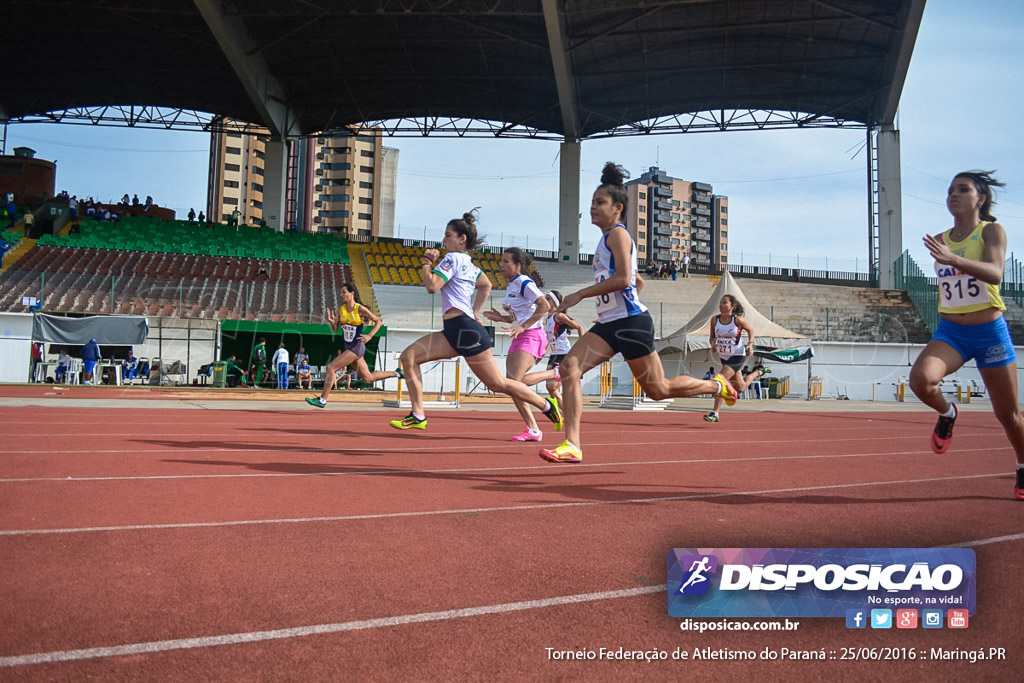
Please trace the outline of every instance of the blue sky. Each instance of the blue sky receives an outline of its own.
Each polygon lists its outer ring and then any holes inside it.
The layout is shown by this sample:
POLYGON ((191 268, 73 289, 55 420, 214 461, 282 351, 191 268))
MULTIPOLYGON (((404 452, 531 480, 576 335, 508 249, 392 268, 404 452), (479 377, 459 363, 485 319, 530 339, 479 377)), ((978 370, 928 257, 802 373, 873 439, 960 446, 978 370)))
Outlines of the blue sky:
MULTIPOLYGON (((867 252, 867 196, 863 130, 808 130, 800 131, 727 132, 623 138, 582 143, 581 209, 584 213, 604 160, 615 160, 636 175, 655 163, 675 177, 711 183, 730 199, 730 261, 760 263, 790 266, 799 255, 803 267, 822 267, 826 257, 833 267, 864 269, 867 252)), ((924 266, 927 256, 920 239, 951 224, 944 206, 945 189, 954 172, 974 168, 994 169, 1008 186, 997 198, 996 214, 1009 233, 1010 247, 1024 254, 1024 243, 1014 243, 1024 217, 1024 159, 1018 115, 1022 108, 1019 73, 1024 64, 1024 43, 1018 38, 1024 23, 1024 6, 1012 0, 932 1, 927 4, 901 101, 899 119, 902 146, 904 247, 924 266)), ((400 149, 396 221, 406 235, 440 232, 448 219, 481 205, 481 227, 491 244, 511 242, 550 249, 553 235, 557 237, 558 143, 524 140, 390 138, 384 144, 400 149)), ((124 193, 146 195, 184 215, 190 206, 205 207, 209 139, 208 134, 63 125, 34 124, 9 127, 7 149, 24 144, 37 150, 39 157, 58 160, 57 185, 74 194, 112 201, 124 193)), ((591 249, 598 236, 597 229, 583 222, 580 243, 591 249)))

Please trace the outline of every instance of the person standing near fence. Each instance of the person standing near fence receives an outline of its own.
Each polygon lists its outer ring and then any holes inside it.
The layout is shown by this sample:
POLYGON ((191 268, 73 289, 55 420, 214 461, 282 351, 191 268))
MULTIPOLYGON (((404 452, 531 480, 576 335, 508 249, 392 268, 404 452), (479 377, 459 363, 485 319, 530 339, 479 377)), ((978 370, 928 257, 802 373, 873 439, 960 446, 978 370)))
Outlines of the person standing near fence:
POLYGON ((347 282, 342 285, 341 294, 341 303, 337 317, 329 308, 324 315, 334 334, 341 328, 345 347, 328 365, 325 374, 323 388, 320 397, 309 397, 305 399, 309 405, 320 408, 325 407, 331 391, 335 388, 338 378, 338 372, 351 364, 359 377, 368 384, 385 379, 402 376, 398 371, 379 371, 371 373, 364 357, 366 353, 366 343, 372 340, 382 325, 382 319, 361 303, 357 288, 352 284, 347 282), (366 323, 372 323, 373 327, 368 333, 364 333, 363 328, 366 323))
MULTIPOLYGON (((513 339, 506 356, 506 378, 522 382, 526 372, 544 356, 547 344, 541 321, 551 305, 537 285, 544 283, 537 277, 532 278, 527 274, 533 258, 515 246, 504 250, 500 263, 501 273, 508 283, 502 306, 507 313, 503 313, 494 309, 484 312, 483 316, 494 322, 512 323, 512 327, 504 328, 513 339)), ((539 441, 544 437, 527 403, 517 399, 513 400, 525 424, 525 429, 512 437, 512 441, 539 441)))
POLYGON ((420 275, 424 286, 429 293, 441 292, 443 329, 424 336, 411 344, 402 352, 401 359, 412 409, 408 416, 389 422, 396 429, 426 429, 427 421, 423 407, 423 388, 420 367, 422 363, 464 356, 472 372, 492 391, 505 394, 540 409, 559 431, 562 426, 561 412, 554 399, 541 397, 522 383, 503 376, 491 351, 494 342, 479 319, 480 312, 491 291, 491 283, 481 269, 473 263, 469 252, 479 245, 474 213, 470 212, 448 222, 441 245, 448 253, 434 265, 440 254, 437 249, 426 249, 421 257, 420 275))
MULTIPOLYGON (((744 310, 741 303, 732 295, 725 294, 719 302, 719 315, 713 316, 710 321, 709 341, 712 349, 719 354, 722 365, 721 375, 730 381, 738 396, 743 393, 752 382, 756 381, 768 371, 763 365, 759 364, 755 366, 749 375, 744 376, 741 371, 748 358, 752 358, 754 350, 754 331, 743 316, 744 310), (745 331, 747 335, 747 345, 743 344, 742 335, 745 331)), ((723 399, 715 397, 712 411, 703 418, 707 422, 717 423, 723 399)))
POLYGON ((289 377, 288 371, 289 363, 289 353, 286 348, 285 344, 282 340, 272 359, 272 367, 276 368, 277 380, 277 389, 288 389, 289 377))
POLYGON ((939 455, 949 448, 958 414, 957 407, 946 400, 939 387, 941 379, 957 370, 973 358, 991 399, 992 408, 1016 454, 1016 477, 1014 495, 1017 500, 1024 500, 1024 426, 1018 401, 1017 365, 1015 351, 1003 313, 1007 308, 1000 295, 1007 245, 1006 232, 991 213, 994 204, 993 189, 1005 186, 995 178, 992 171, 968 171, 956 175, 948 188, 946 202, 948 210, 954 219, 954 226, 940 234, 924 236, 924 244, 935 261, 941 319, 933 337, 915 361, 909 379, 911 389, 920 400, 938 412, 939 417, 931 437, 931 449, 939 455))
POLYGON ((627 209, 628 195, 623 184, 627 172, 612 162, 606 162, 601 177, 601 184, 593 194, 590 212, 592 221, 602 232, 593 258, 594 284, 565 297, 558 311, 565 312, 586 298, 595 298, 598 321, 573 347, 559 367, 563 385, 566 440, 554 448, 540 450, 540 457, 550 462, 581 462, 583 458, 580 437, 580 424, 582 413, 582 375, 620 352, 629 365, 633 375, 650 398, 657 400, 705 394, 721 395, 730 406, 736 401, 736 394, 727 380, 719 374, 712 380, 700 380, 684 375, 666 379, 660 358, 654 348, 653 318, 638 298, 644 282, 638 274, 636 245, 621 220, 627 209))

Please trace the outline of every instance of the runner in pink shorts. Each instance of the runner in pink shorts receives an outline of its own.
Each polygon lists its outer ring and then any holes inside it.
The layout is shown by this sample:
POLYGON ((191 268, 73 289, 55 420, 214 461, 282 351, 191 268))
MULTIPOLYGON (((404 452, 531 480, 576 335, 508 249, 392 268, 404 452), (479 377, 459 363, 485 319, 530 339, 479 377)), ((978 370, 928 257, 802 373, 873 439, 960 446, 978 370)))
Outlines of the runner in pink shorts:
MULTIPOLYGON (((505 250, 500 261, 501 272, 508 284, 502 304, 505 313, 492 309, 482 314, 490 321, 513 323, 504 329, 513 337, 506 360, 506 377, 520 382, 523 377, 546 353, 547 341, 541 322, 551 305, 538 287, 540 276, 527 274, 532 263, 532 256, 513 246, 505 250)), ((543 436, 531 411, 529 405, 514 399, 517 408, 525 424, 525 430, 511 438, 515 441, 541 441, 543 436)))

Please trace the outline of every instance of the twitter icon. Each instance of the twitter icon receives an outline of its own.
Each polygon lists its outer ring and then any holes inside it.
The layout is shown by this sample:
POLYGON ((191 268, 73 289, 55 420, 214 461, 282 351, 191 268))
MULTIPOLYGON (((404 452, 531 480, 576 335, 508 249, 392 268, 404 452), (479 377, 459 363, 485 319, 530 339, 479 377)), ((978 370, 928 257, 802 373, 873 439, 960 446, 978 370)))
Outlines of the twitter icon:
POLYGON ((877 629, 892 629, 892 611, 889 609, 871 609, 871 627, 877 629))

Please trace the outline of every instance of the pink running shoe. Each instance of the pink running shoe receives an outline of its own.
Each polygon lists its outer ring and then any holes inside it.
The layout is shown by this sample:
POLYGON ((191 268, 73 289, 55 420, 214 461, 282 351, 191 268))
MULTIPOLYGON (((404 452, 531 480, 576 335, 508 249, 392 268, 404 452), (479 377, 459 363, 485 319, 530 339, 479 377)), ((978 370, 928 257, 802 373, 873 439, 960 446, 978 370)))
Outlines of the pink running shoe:
POLYGON ((943 454, 948 448, 952 438, 953 428, 959 412, 955 404, 951 404, 954 410, 954 415, 950 418, 939 416, 938 420, 932 434, 931 445, 933 451, 937 454, 943 454))
POLYGON ((522 433, 515 435, 511 437, 512 441, 520 442, 533 441, 541 441, 544 435, 538 430, 536 434, 532 434, 529 429, 525 429, 522 433))

